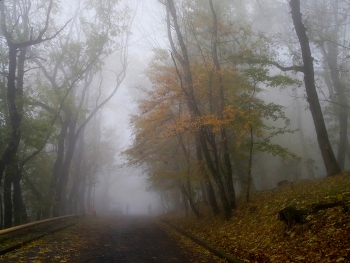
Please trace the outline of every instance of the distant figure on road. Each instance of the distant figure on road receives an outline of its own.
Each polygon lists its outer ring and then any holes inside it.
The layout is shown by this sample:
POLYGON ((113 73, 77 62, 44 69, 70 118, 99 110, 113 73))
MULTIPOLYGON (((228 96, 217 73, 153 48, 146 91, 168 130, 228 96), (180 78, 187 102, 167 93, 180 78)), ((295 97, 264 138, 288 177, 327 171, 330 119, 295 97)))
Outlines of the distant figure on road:
POLYGON ((129 203, 127 203, 126 206, 126 215, 128 215, 129 209, 129 203))
POLYGON ((151 214, 151 203, 148 207, 148 214, 151 214))

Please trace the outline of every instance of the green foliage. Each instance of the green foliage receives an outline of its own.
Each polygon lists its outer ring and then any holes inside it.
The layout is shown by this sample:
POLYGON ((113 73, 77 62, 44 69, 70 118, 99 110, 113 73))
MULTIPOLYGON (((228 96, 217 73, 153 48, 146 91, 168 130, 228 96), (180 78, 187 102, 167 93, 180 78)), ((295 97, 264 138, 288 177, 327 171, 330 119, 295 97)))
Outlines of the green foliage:
POLYGON ((270 143, 270 140, 263 140, 255 143, 255 150, 257 151, 266 152, 271 154, 274 156, 278 156, 282 158, 283 159, 289 158, 298 159, 298 157, 293 153, 292 153, 285 148, 278 144, 274 144, 270 143))
POLYGON ((55 154, 53 153, 50 154, 43 152, 28 163, 25 168, 23 172, 23 182, 24 196, 23 196, 26 206, 29 215, 32 221, 36 220, 36 214, 38 211, 46 209, 47 207, 51 207, 53 200, 53 196, 50 195, 50 187, 52 171, 52 168, 55 161, 55 154))
MULTIPOLYGON (((101 71, 105 58, 120 48, 124 49, 127 45, 125 37, 129 35, 131 17, 130 10, 124 5, 120 5, 121 1, 74 1, 66 5, 61 5, 60 1, 39 1, 2 1, 5 11, 1 21, 5 23, 2 28, 6 26, 10 36, 6 44, 5 33, 1 39, 1 54, 0 59, 2 74, 0 85, 0 150, 1 155, 9 143, 7 134, 11 132, 7 114, 6 95, 6 76, 8 68, 8 44, 35 40, 41 34, 38 42, 52 37, 52 39, 42 42, 37 46, 35 41, 27 50, 26 59, 24 67, 24 94, 16 94, 20 98, 15 101, 22 114, 23 105, 23 114, 20 119, 21 134, 19 149, 14 157, 21 165, 26 161, 23 171, 23 197, 29 211, 34 214, 38 208, 51 208, 55 189, 52 189, 56 182, 52 180, 52 172, 56 157, 57 141, 62 124, 69 118, 72 122, 76 121, 76 128, 69 126, 70 132, 75 132, 86 118, 87 112, 91 112, 90 105, 96 105, 105 99, 106 95, 102 89, 102 83, 92 83, 97 73, 101 71), (45 152, 52 150, 52 154, 45 152)), ((106 156, 101 153, 101 165, 113 162, 115 154, 109 149, 105 150, 106 156)), ((121 59, 122 64, 126 62, 126 56, 121 59)), ((118 82, 122 82, 121 74, 118 78, 118 82)), ((125 73, 124 66, 121 72, 125 73)), ((22 79, 17 79, 19 84, 22 79)), ((74 147, 72 142, 69 146, 74 147)), ((67 154, 62 158, 67 158, 67 154)))
POLYGON ((283 74, 275 75, 271 76, 271 70, 265 67, 249 67, 251 68, 241 70, 243 71, 242 75, 248 79, 249 79, 254 83, 260 83, 265 85, 268 87, 273 87, 286 88, 295 85, 297 85, 301 82, 295 78, 290 77, 287 75, 281 75, 283 74))

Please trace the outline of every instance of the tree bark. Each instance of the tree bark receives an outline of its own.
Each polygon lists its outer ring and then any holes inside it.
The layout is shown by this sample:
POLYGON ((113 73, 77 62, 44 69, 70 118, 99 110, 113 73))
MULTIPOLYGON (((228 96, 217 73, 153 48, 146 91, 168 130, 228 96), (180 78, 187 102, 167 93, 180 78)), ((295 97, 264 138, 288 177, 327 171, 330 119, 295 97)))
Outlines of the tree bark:
MULTIPOLYGON (((184 194, 185 200, 184 198, 184 202, 187 202, 186 199, 189 201, 190 206, 192 210, 195 214, 197 218, 200 218, 200 215, 198 209, 197 209, 193 200, 193 196, 191 192, 192 192, 191 188, 191 184, 189 178, 187 178, 187 190, 183 183, 180 183, 181 188, 184 194)), ((187 211, 186 212, 187 214, 187 211)))
POLYGON ((22 175, 21 176, 22 171, 18 167, 14 167, 15 171, 14 171, 12 183, 13 183, 13 193, 12 197, 13 201, 13 208, 14 224, 15 226, 27 223, 28 219, 26 209, 23 200, 22 193, 22 189, 21 185, 22 175))
POLYGON ((202 180, 198 183, 200 183, 200 185, 202 196, 202 200, 204 205, 207 206, 209 205, 208 197, 208 193, 207 188, 205 183, 206 182, 202 180))
MULTIPOLYGON (((13 173, 12 177, 13 185, 13 199, 14 225, 19 225, 27 222, 27 216, 26 211, 22 197, 21 181, 22 179, 22 170, 17 159, 17 152, 16 154, 16 159, 11 170, 13 173)), ((23 47, 19 49, 18 61, 17 66, 17 83, 16 87, 17 107, 19 122, 19 126, 21 125, 23 112, 23 95, 25 67, 26 55, 27 51, 27 47, 23 47)), ((21 134, 19 134, 19 142, 21 139, 21 134)))
POLYGON ((77 121, 74 117, 70 119, 69 126, 69 130, 67 136, 67 142, 66 149, 67 149, 65 153, 64 160, 60 169, 60 172, 57 184, 55 193, 54 216, 67 215, 67 203, 66 193, 69 176, 69 173, 73 156, 75 150, 75 146, 77 139, 75 132, 77 121))
POLYGON ((73 185, 69 194, 67 202, 68 210, 69 213, 77 213, 79 190, 81 183, 82 175, 81 171, 82 171, 83 160, 84 148, 84 142, 85 144, 84 137, 84 129, 81 133, 81 136, 79 136, 78 143, 78 148, 76 152, 76 158, 75 164, 76 170, 74 175, 73 176, 73 185))
POLYGON ((328 44, 329 46, 329 50, 326 59, 329 66, 330 74, 333 85, 336 92, 336 97, 342 106, 338 106, 339 110, 338 116, 339 126, 339 138, 337 159, 341 170, 343 170, 345 165, 346 149, 347 144, 346 143, 348 139, 347 133, 348 125, 348 109, 346 108, 348 105, 347 98, 345 93, 345 89, 340 79, 337 60, 338 56, 338 51, 337 44, 332 42, 328 44))
POLYGON ((85 214, 87 210, 86 211, 85 200, 86 184, 86 180, 87 176, 85 166, 86 165, 84 161, 83 166, 83 168, 81 184, 80 186, 78 196, 79 194, 78 201, 79 213, 81 214, 85 214))
MULTIPOLYGON (((210 7, 213 17, 213 33, 212 50, 212 54, 213 60, 217 74, 218 81, 219 87, 220 100, 219 105, 219 110, 218 114, 220 119, 223 120, 223 113, 225 109, 225 103, 224 86, 221 72, 221 68, 220 63, 218 57, 218 50, 217 44, 219 40, 217 32, 218 32, 218 23, 216 13, 213 5, 212 0, 209 0, 210 7)), ((236 203, 235 190, 233 184, 232 166, 229 153, 228 142, 228 138, 226 133, 226 129, 223 125, 220 129, 221 138, 221 142, 223 147, 223 153, 224 163, 226 170, 226 177, 227 183, 228 197, 232 209, 236 209, 236 203)))
POLYGON ((333 19, 326 22, 330 26, 325 28, 323 33, 327 36, 331 36, 334 41, 328 41, 325 43, 319 43, 319 47, 324 59, 324 71, 329 70, 329 76, 326 72, 324 75, 325 82, 330 92, 330 99, 339 103, 337 115, 339 126, 339 136, 337 160, 341 169, 344 170, 347 147, 347 143, 348 138, 347 134, 348 124, 348 102, 346 97, 344 84, 342 83, 340 75, 338 59, 339 53, 339 31, 344 21, 339 18, 338 12, 339 10, 338 1, 335 1, 334 5, 330 9, 333 19))
MULTIPOLYGON (((177 60, 180 61, 184 75, 184 86, 181 86, 186 97, 190 113, 194 119, 200 117, 201 113, 198 106, 194 92, 192 75, 191 70, 188 53, 177 19, 176 9, 173 0, 167 0, 167 11, 171 16, 173 20, 173 24, 177 37, 182 54, 181 56, 177 51, 173 42, 171 34, 170 22, 168 17, 168 34, 173 53, 175 54, 177 60)), ((220 199, 224 209, 225 217, 228 220, 232 216, 232 212, 230 203, 225 192, 225 187, 221 177, 219 161, 214 134, 210 130, 203 126, 201 126, 198 131, 200 144, 202 148, 206 163, 217 185, 220 199), (214 156, 213 160, 208 147, 209 143, 214 156)), ((178 77, 182 80, 182 77, 178 77)))
MULTIPOLYGON (((5 210, 7 210, 5 214, 5 226, 10 228, 11 224, 10 214, 12 218, 11 184, 15 181, 14 190, 15 202, 17 202, 14 207, 17 214, 23 214, 22 211, 17 211, 23 209, 23 204, 20 185, 21 177, 21 168, 18 162, 17 153, 21 137, 21 126, 23 106, 23 91, 24 67, 25 57, 27 48, 55 38, 61 32, 65 26, 49 38, 43 38, 48 28, 53 1, 51 1, 45 17, 45 25, 39 31, 35 39, 31 36, 36 35, 29 32, 34 29, 30 27, 28 16, 30 10, 29 5, 22 9, 23 12, 18 14, 15 11, 13 18, 17 21, 12 21, 13 25, 9 31, 7 27, 11 22, 7 20, 7 14, 5 11, 5 3, 0 1, 1 21, 1 26, 2 34, 6 40, 8 47, 8 59, 7 92, 7 105, 11 129, 9 140, 0 160, 0 182, 5 171, 5 182, 4 194, 5 210), (23 23, 24 29, 17 29, 19 19, 23 23), (19 56, 17 62, 17 54, 20 50, 19 56), (25 37, 28 40, 22 41, 25 37), (17 76, 15 74, 18 69, 17 76)), ((22 217, 25 219, 25 215, 22 217)))
POLYGON ((0 192, 0 229, 3 229, 4 227, 4 215, 3 204, 3 200, 1 190, 0 192))
POLYGON ((328 176, 334 175, 340 172, 341 170, 333 152, 329 139, 317 93, 315 84, 314 73, 313 58, 311 54, 311 51, 308 37, 306 33, 306 29, 302 21, 302 15, 300 11, 300 0, 291 0, 290 3, 292 17, 294 25, 299 41, 301 49, 303 61, 303 68, 305 87, 307 96, 307 100, 310 106, 310 110, 312 115, 317 137, 318 142, 328 176))
POLYGON ((193 193, 189 176, 190 176, 191 172, 190 159, 190 153, 189 148, 186 148, 181 135, 177 133, 176 135, 177 135, 178 140, 181 147, 186 160, 187 165, 187 169, 186 173, 187 175, 186 181, 187 185, 187 190, 186 188, 182 182, 180 180, 180 187, 183 192, 188 200, 190 204, 192 210, 199 219, 200 215, 199 212, 194 203, 193 198, 193 193))
POLYGON ((10 43, 9 46, 9 72, 7 78, 7 101, 11 127, 11 131, 10 135, 9 142, 4 152, 0 161, 0 181, 7 165, 12 162, 17 152, 20 140, 21 133, 20 128, 21 117, 16 104, 17 99, 16 80, 17 58, 17 52, 18 50, 16 46, 10 43))
POLYGON ((203 161, 202 149, 199 140, 198 135, 196 135, 196 154, 198 163, 200 167, 199 168, 200 171, 203 176, 206 188, 207 188, 208 200, 212 210, 213 214, 216 215, 220 213, 220 211, 215 195, 214 189, 209 176, 204 166, 203 161))
POLYGON ((6 168, 5 172, 4 183, 4 228, 9 228, 13 226, 13 220, 12 222, 13 216, 13 210, 12 197, 11 199, 12 193, 12 188, 11 190, 12 184, 12 176, 11 178, 12 172, 7 172, 11 167, 9 164, 6 168))
MULTIPOLYGON (((9 117, 10 117, 11 131, 9 142, 1 159, 0 172, 0 180, 3 173, 5 172, 5 183, 6 187, 4 187, 4 224, 5 228, 12 227, 12 221, 13 210, 12 202, 12 184, 15 171, 14 167, 18 165, 16 157, 21 137, 21 131, 20 127, 22 116, 21 116, 23 105, 22 107, 23 83, 22 84, 22 88, 19 84, 18 90, 16 87, 17 54, 18 50, 17 46, 9 42, 9 72, 7 78, 7 98, 9 117), (10 167, 6 169, 9 165, 10 167)), ((21 83, 23 80, 17 79, 17 82, 21 83)))

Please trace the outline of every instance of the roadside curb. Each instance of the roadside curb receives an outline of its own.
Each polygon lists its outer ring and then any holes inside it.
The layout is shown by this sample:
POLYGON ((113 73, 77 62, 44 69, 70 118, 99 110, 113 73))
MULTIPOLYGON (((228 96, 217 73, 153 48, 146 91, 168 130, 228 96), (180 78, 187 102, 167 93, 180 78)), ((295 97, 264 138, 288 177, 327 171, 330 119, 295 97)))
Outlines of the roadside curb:
POLYGON ((240 259, 233 257, 230 255, 222 251, 218 250, 218 249, 207 242, 198 238, 192 234, 187 232, 180 228, 172 224, 172 223, 165 219, 161 219, 161 221, 165 223, 179 232, 183 235, 189 238, 195 242, 208 250, 215 255, 223 259, 227 260, 227 262, 232 263, 244 263, 244 261, 240 259))

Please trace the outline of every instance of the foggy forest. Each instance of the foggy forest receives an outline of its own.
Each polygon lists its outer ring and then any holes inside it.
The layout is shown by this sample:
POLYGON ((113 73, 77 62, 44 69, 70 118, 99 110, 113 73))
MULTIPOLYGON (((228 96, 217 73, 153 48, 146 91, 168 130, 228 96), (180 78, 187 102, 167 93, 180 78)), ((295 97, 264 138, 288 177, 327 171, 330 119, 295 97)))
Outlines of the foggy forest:
POLYGON ((0 7, 0 229, 58 216, 90 213, 107 214, 110 202, 118 200, 134 214, 153 213, 158 215, 184 209, 200 218, 202 206, 208 207, 212 214, 220 214, 228 221, 238 206, 237 196, 249 201, 252 193, 275 188, 282 183, 330 177, 349 168, 350 152, 348 123, 350 70, 350 27, 348 31, 350 2, 341 0, 110 0, 60 0, 0 0, 0 7))

